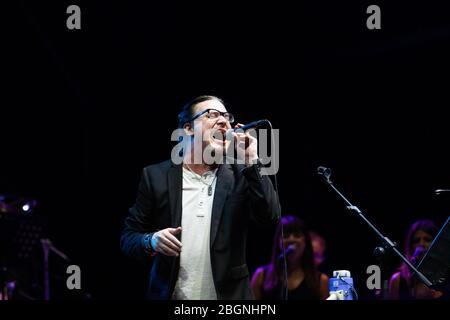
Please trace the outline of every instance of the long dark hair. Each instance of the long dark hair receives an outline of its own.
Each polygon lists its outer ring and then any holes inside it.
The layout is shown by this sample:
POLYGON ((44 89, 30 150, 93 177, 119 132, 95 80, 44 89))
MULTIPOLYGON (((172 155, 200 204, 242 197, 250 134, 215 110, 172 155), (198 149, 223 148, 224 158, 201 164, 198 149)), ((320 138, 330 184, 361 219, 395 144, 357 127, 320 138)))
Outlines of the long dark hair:
POLYGON ((320 284, 320 274, 314 266, 314 261, 313 250, 310 235, 304 221, 297 217, 293 216, 283 216, 280 223, 278 225, 274 238, 271 263, 267 267, 267 273, 264 279, 263 287, 265 291, 271 291, 280 288, 284 278, 284 264, 279 262, 278 258, 281 254, 280 241, 282 241, 281 228, 283 228, 283 232, 285 236, 292 233, 300 233, 304 235, 305 239, 305 248, 299 264, 304 272, 304 281, 306 285, 311 291, 314 299, 320 296, 319 290, 320 284))
MULTIPOLYGON (((413 242, 413 238, 415 233, 420 230, 428 234, 433 238, 437 235, 438 231, 438 227, 432 220, 419 220, 412 224, 408 231, 405 241, 404 251, 406 258, 410 261, 412 261, 414 254, 413 242)), ((411 285, 411 273, 409 267, 403 262, 400 269, 401 276, 407 281, 408 285, 411 285)))

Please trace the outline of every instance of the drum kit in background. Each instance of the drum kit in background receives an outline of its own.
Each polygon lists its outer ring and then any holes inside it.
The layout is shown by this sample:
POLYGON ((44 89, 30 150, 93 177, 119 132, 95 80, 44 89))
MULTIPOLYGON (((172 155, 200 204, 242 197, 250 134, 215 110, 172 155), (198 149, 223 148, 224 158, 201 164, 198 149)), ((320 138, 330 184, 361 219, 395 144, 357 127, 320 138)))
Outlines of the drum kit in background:
POLYGON ((0 300, 50 300, 50 280, 55 281, 52 285, 52 289, 57 281, 61 282, 63 277, 59 271, 61 262, 68 262, 69 258, 62 252, 56 248, 48 238, 48 227, 47 218, 39 214, 37 209, 38 203, 37 199, 13 195, 0 195, 0 300), (61 258, 52 260, 52 273, 49 272, 49 252, 53 252, 61 258))

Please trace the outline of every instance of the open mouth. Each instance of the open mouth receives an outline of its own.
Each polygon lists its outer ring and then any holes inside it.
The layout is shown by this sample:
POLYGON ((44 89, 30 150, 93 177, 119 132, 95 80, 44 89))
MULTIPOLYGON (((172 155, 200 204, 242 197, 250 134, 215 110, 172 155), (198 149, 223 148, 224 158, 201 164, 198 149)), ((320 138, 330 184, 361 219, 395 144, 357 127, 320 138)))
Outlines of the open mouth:
POLYGON ((211 135, 213 141, 219 144, 225 144, 226 142, 226 130, 224 129, 216 129, 218 130, 214 130, 211 135))

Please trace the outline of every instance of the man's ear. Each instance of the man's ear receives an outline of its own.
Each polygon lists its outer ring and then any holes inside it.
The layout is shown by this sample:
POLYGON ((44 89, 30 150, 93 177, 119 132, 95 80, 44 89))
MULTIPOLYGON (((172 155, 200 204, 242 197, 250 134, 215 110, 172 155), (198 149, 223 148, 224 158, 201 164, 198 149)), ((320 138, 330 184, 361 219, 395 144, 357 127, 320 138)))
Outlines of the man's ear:
POLYGON ((194 131, 191 123, 189 122, 187 123, 185 123, 183 127, 184 131, 186 135, 193 135, 194 133, 194 131))

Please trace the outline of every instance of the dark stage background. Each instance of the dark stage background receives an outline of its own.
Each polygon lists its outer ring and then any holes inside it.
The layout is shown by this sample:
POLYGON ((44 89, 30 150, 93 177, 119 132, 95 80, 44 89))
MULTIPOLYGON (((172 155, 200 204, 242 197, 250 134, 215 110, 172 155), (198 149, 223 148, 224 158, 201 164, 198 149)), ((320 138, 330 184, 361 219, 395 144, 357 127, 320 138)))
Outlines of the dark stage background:
MULTIPOLYGON (((5 82, 2 107, 0 193, 28 196, 40 201, 35 213, 49 218, 50 239, 82 268, 82 289, 96 298, 142 298, 147 280, 147 266, 126 259, 119 251, 119 237, 128 208, 133 204, 141 171, 144 166, 168 159, 173 145, 170 140, 180 108, 188 100, 203 93, 221 96, 241 123, 268 117, 280 133, 280 168, 278 178, 283 215, 292 214, 302 217, 327 239, 327 271, 346 269, 352 271, 360 296, 370 299, 372 295, 365 287, 367 265, 376 263, 371 254, 378 240, 365 225, 344 210, 344 205, 316 176, 316 166, 323 165, 333 168, 333 181, 388 237, 402 245, 408 226, 418 218, 431 218, 441 226, 450 212, 448 197, 436 197, 434 189, 450 187, 448 118, 445 114, 448 104, 450 40, 450 19, 446 5, 429 2, 415 4, 408 1, 381 4, 382 30, 366 29, 366 9, 372 2, 348 3, 344 1, 262 2, 195 2, 85 1, 31 2, 18 1, 5 9, 6 35, 3 41, 5 82), (69 4, 79 4, 82 14, 82 30, 67 30, 66 9, 69 4)), ((273 229, 255 227, 249 232, 248 263, 251 272, 270 258, 273 229)), ((393 272, 398 261, 392 258, 389 272, 393 272)))

